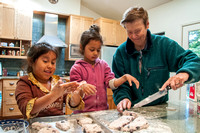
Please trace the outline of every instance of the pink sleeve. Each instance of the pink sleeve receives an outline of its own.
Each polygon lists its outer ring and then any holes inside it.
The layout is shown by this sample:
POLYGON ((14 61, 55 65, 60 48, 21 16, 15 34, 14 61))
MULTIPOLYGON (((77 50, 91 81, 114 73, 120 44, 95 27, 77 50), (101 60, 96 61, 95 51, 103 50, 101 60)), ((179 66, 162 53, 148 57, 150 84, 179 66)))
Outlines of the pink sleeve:
POLYGON ((75 64, 76 65, 73 65, 70 71, 70 81, 74 81, 81 82, 83 80, 81 74, 80 68, 75 64))
POLYGON ((105 79, 104 82, 105 82, 107 87, 109 87, 109 82, 111 79, 115 78, 115 76, 113 72, 112 73, 111 69, 108 64, 104 61, 103 60, 104 64, 105 75, 105 79))

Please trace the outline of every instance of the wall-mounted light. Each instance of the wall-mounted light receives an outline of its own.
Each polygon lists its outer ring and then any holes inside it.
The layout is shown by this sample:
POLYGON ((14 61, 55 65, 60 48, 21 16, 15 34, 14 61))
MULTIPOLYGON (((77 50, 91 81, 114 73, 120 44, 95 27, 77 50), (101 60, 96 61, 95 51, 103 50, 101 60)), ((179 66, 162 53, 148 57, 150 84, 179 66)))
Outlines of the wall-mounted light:
POLYGON ((59 1, 57 0, 49 0, 50 3, 55 4, 59 1))

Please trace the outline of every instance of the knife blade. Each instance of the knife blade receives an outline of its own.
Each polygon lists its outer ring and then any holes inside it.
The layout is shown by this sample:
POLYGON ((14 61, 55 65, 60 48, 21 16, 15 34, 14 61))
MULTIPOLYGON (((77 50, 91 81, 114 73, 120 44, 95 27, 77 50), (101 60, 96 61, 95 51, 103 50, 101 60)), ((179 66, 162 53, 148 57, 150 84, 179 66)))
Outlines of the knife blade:
POLYGON ((149 96, 141 101, 134 105, 133 108, 141 107, 152 102, 165 95, 169 92, 167 91, 171 89, 171 88, 172 87, 168 86, 164 89, 166 90, 160 91, 158 91, 158 92, 154 94, 149 96))

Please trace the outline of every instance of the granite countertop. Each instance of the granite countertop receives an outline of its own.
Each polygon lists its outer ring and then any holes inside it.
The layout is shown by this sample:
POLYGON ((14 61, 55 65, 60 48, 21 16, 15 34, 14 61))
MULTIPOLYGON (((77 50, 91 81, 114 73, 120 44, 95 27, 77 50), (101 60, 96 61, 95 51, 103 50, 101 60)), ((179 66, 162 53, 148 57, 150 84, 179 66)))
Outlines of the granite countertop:
MULTIPOLYGON (((146 129, 142 129, 133 133, 158 133, 162 132, 169 133, 191 133, 200 132, 200 118, 198 118, 197 111, 197 103, 189 100, 185 101, 175 101, 166 103, 161 105, 144 107, 131 109, 129 110, 136 112, 140 115, 145 117, 148 121, 150 126, 146 129)), ((30 124, 33 122, 38 121, 49 122, 56 121, 64 119, 70 119, 70 117, 81 117, 81 115, 89 115, 96 119, 99 122, 106 127, 108 127, 108 124, 114 120, 120 117, 120 115, 117 110, 107 110, 103 111, 98 111, 89 113, 85 113, 72 115, 54 116, 48 117, 43 117, 35 118, 30 120, 30 124)), ((115 133, 120 133, 120 131, 115 131, 111 131, 115 133)))

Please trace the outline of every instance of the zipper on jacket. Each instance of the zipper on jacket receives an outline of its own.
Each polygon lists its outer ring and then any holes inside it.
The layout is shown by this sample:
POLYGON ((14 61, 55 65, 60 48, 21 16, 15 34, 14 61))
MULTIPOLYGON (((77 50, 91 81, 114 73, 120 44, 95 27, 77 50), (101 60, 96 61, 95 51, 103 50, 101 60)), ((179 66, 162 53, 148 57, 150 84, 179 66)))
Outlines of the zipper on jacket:
POLYGON ((140 51, 139 64, 139 71, 141 75, 142 67, 142 55, 143 57, 142 52, 140 49, 139 53, 140 51))
POLYGON ((150 75, 151 70, 164 68, 164 66, 159 66, 155 67, 147 68, 147 72, 148 70, 147 75, 147 79, 150 75))

